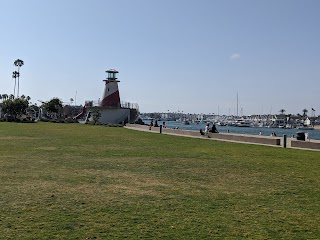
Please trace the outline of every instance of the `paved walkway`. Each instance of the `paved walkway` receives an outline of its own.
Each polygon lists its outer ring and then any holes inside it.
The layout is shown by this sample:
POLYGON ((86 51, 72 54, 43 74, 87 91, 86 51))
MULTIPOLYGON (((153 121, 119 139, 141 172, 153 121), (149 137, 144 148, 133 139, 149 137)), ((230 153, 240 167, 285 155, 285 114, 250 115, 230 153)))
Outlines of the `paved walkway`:
MULTIPOLYGON (((199 136, 190 135, 175 133, 167 133, 163 132, 162 134, 177 136, 185 137, 202 139, 207 140, 221 141, 228 142, 238 143, 249 144, 260 145, 276 147, 281 147, 283 146, 279 146, 267 144, 262 144, 250 142, 238 141, 229 140, 212 138, 205 136, 200 135, 200 133, 199 132, 199 136)), ((135 130, 152 133, 159 133, 158 128, 156 131, 154 127, 152 130, 144 129, 136 127, 129 126, 125 126, 125 128, 133 130, 135 130)))
MULTIPOLYGON (((238 143, 247 144, 252 144, 257 145, 268 146, 282 148, 284 147, 281 145, 275 145, 258 143, 252 142, 238 141, 222 139, 213 138, 205 137, 199 134, 199 136, 195 135, 189 135, 181 133, 175 133, 169 132, 171 133, 166 132, 162 132, 162 134, 177 136, 187 137, 194 138, 209 140, 221 141, 228 142, 238 143)), ((124 127, 128 129, 142 131, 152 133, 158 133, 159 135, 159 128, 153 128, 150 130, 146 128, 134 127, 136 126, 132 125, 130 126, 126 126, 124 127)), ((320 151, 320 149, 302 148, 295 147, 291 147, 290 141, 292 140, 289 137, 287 140, 287 148, 297 149, 304 150, 320 151)))

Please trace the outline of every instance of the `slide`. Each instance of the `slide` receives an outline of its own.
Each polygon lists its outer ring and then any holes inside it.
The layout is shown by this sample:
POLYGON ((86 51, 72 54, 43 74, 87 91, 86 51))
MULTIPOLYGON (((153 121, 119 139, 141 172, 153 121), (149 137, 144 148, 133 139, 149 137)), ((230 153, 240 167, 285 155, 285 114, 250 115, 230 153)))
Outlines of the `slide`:
POLYGON ((87 110, 86 105, 85 107, 84 105, 82 111, 76 116, 72 118, 74 119, 78 119, 82 117, 86 114, 87 110))

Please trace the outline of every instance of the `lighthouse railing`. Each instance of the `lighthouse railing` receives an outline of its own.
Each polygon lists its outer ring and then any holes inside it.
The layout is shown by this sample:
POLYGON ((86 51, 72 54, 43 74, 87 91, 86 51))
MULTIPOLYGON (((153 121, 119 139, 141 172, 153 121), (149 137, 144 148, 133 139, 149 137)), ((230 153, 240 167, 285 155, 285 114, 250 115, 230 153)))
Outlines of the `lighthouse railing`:
MULTIPOLYGON (((136 103, 134 103, 122 101, 120 102, 120 106, 118 106, 118 102, 108 102, 105 106, 105 107, 116 108, 118 107, 122 108, 135 109, 139 110, 139 105, 136 103)), ((96 107, 100 106, 101 101, 100 100, 94 101, 96 100, 87 100, 86 102, 85 100, 85 105, 89 107, 96 107)))
POLYGON ((121 101, 120 105, 121 103, 121 108, 122 108, 137 109, 138 111, 139 107, 137 103, 133 103, 121 101))

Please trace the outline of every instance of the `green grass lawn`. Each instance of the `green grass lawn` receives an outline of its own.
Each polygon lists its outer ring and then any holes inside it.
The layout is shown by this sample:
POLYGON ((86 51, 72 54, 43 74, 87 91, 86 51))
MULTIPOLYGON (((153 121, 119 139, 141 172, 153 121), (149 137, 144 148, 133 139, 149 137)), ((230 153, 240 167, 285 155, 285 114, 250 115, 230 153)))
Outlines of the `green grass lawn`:
POLYGON ((142 132, 121 128, 75 124, 38 123, 34 124, 0 123, 0 239, 209 239, 320 239, 320 152, 231 143, 142 132))

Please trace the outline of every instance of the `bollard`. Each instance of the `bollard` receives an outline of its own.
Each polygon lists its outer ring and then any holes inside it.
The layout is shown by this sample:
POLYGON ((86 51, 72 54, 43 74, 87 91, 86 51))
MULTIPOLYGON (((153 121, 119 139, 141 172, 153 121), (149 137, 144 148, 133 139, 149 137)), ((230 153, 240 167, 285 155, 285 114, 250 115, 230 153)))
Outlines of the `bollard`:
POLYGON ((283 148, 286 148, 287 146, 287 136, 285 133, 283 136, 283 148))
POLYGON ((162 125, 160 125, 160 135, 162 132, 162 125))

